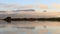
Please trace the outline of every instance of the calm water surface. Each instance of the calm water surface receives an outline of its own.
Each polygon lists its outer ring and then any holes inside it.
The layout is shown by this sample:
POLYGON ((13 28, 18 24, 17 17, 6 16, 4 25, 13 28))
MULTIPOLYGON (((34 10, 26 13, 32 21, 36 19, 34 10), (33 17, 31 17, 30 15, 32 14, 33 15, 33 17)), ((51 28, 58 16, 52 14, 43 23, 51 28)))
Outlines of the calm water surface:
POLYGON ((56 22, 44 21, 12 21, 11 24, 8 24, 8 23, 4 21, 0 21, 0 34, 60 34, 60 22, 56 22))

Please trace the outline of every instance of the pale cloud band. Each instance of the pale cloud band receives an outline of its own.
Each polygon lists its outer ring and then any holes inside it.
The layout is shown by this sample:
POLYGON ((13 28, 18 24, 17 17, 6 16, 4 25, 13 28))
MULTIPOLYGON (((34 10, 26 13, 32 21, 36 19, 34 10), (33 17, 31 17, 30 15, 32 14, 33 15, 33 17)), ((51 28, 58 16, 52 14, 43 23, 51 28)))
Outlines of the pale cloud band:
POLYGON ((60 9, 60 4, 53 3, 49 6, 45 4, 35 5, 24 5, 24 6, 17 4, 9 4, 11 5, 5 4, 0 4, 0 7, 10 9, 16 9, 27 8, 34 8, 38 9, 36 8, 45 9, 57 9, 55 10, 60 9))

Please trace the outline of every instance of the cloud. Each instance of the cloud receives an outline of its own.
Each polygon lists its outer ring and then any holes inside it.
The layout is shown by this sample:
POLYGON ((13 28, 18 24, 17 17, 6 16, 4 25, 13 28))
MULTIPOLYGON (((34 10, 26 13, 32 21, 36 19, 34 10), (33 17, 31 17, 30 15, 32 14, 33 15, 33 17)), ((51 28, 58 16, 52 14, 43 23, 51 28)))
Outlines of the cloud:
POLYGON ((24 5, 24 6, 16 4, 9 4, 11 5, 7 5, 4 7, 11 8, 32 8, 34 6, 32 5, 24 5))
POLYGON ((24 5, 24 6, 16 4, 11 4, 7 5, 9 4, 3 5, 1 4, 0 8, 1 7, 6 8, 10 9, 8 8, 12 9, 16 9, 27 8, 33 8, 33 5, 24 5))
POLYGON ((40 4, 39 7, 42 9, 48 9, 48 6, 44 4, 40 4))
POLYGON ((60 10, 60 4, 53 3, 52 6, 54 8, 59 8, 60 10))
POLYGON ((41 12, 43 13, 39 12, 21 12, 17 14, 21 16, 19 17, 23 17, 30 18, 28 17, 37 18, 44 18, 55 17, 59 17, 60 16, 60 12, 41 12))
POLYGON ((22 5, 14 4, 11 4, 9 5, 4 6, 7 8, 20 8, 21 6, 22 5))
POLYGON ((23 5, 25 6, 18 4, 6 4, 0 3, 0 9, 5 10, 6 10, 10 11, 8 10, 20 9, 31 8, 33 8, 33 5, 23 5), (2 8, 3 8, 4 9, 2 9, 2 8))
POLYGON ((23 7, 28 8, 33 8, 35 6, 31 5, 26 5, 23 7))

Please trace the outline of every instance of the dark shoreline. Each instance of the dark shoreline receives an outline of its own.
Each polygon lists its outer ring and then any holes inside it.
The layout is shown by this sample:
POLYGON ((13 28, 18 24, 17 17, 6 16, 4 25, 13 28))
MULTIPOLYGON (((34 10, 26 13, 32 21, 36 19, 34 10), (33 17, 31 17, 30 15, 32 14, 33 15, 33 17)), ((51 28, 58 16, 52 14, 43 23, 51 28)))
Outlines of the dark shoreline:
POLYGON ((60 17, 56 18, 58 17, 54 18, 14 18, 8 17, 4 19, 0 19, 8 22, 15 21, 59 21, 60 23, 60 17))

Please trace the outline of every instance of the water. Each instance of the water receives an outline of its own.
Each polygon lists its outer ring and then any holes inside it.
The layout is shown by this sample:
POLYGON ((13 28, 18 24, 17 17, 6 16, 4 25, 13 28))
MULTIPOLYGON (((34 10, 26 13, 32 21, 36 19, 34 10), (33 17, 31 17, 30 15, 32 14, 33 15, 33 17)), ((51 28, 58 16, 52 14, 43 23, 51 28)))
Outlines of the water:
POLYGON ((0 34, 60 34, 60 22, 56 22, 44 21, 13 21, 9 24, 5 21, 0 20, 0 34))

